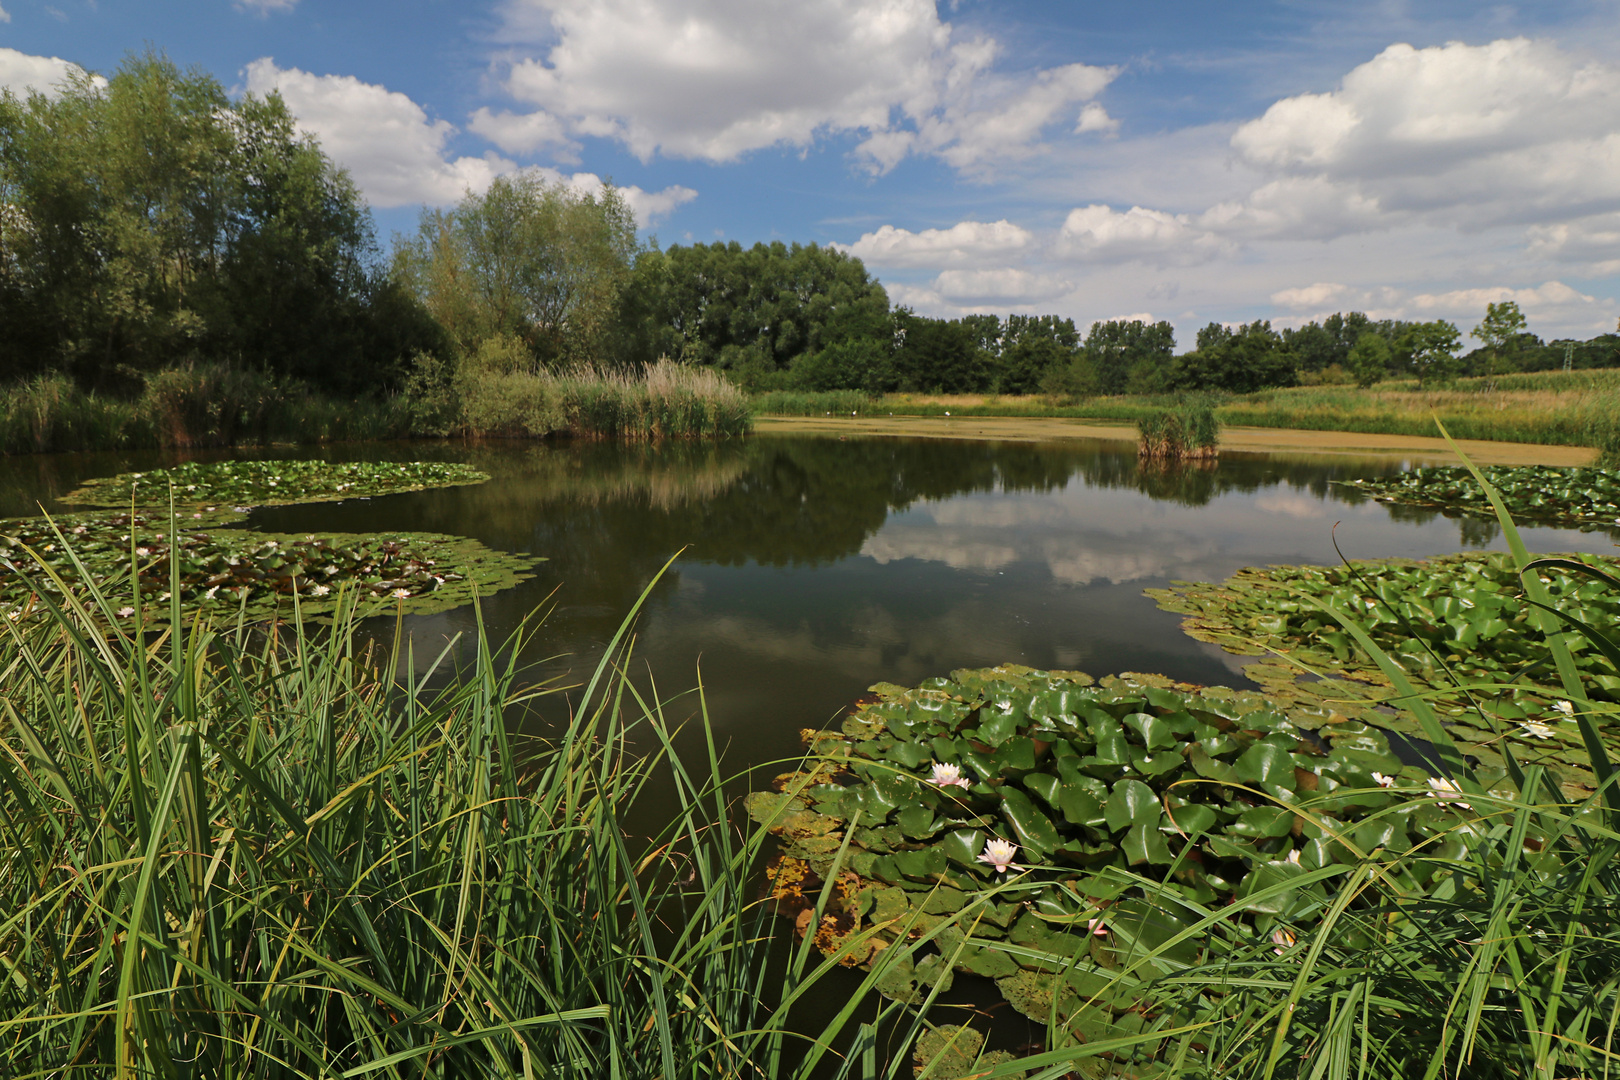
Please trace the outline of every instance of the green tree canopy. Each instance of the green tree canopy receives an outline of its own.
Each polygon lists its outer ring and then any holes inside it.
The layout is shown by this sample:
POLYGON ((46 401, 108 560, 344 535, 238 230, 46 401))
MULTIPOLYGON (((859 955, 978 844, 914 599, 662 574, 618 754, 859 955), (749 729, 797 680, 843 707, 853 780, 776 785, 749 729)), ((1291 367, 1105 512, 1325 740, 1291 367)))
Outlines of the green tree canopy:
POLYGON ((1293 385, 1297 377, 1294 357, 1283 346, 1283 339, 1272 328, 1269 320, 1257 320, 1233 330, 1213 321, 1197 333, 1197 350, 1178 359, 1174 383, 1176 389, 1217 390, 1246 393, 1266 388, 1293 385))
POLYGON ((1412 324, 1395 344, 1395 359, 1397 366, 1416 375, 1420 389, 1426 381, 1449 378, 1456 374, 1456 354, 1461 342, 1460 332, 1455 325, 1443 320, 1412 324))
POLYGON ((584 192, 525 173, 497 178, 483 194, 468 194, 453 209, 423 211, 417 235, 395 249, 395 274, 410 287, 447 332, 462 355, 473 355, 484 342, 503 336, 522 340, 541 364, 606 361, 617 337, 622 293, 628 285, 637 248, 634 216, 616 189, 609 184, 598 193, 584 192))
POLYGON ((767 382, 802 357, 833 345, 859 339, 878 342, 885 351, 892 337, 887 294, 857 259, 834 249, 813 245, 757 244, 750 248, 720 242, 646 250, 637 256, 626 302, 625 353, 645 363, 662 356, 719 367, 746 383, 767 382))
POLYGON ((400 350, 420 344, 409 337, 433 332, 370 271, 375 253, 370 217, 351 181, 297 127, 279 97, 229 99, 216 79, 151 53, 127 60, 103 85, 86 75, 71 77, 54 95, 0 93, 0 208, 0 356, 16 375, 56 367, 95 387, 132 387, 153 370, 190 359, 242 363, 352 389, 389 377, 400 350))
POLYGON ((1170 323, 1162 320, 1151 324, 1138 320, 1111 320, 1094 323, 1089 329, 1084 344, 1084 352, 1096 374, 1099 392, 1114 395, 1132 391, 1132 374, 1137 375, 1137 384, 1152 380, 1169 367, 1175 346, 1174 330, 1170 323))

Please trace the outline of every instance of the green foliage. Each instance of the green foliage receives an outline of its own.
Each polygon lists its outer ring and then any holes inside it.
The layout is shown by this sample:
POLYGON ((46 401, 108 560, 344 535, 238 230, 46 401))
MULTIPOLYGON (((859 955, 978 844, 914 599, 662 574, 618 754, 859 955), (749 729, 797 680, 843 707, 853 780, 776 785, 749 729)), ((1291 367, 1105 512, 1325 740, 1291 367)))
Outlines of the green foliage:
POLYGON ((1357 385, 1364 388, 1374 385, 1389 375, 1393 359, 1393 351, 1387 339, 1377 333, 1367 332, 1361 335, 1348 353, 1346 361, 1357 385))
POLYGON ((19 376, 58 369, 86 387, 138 393, 143 375, 187 359, 243 365, 358 395, 394 386, 399 359, 413 347, 432 347, 438 332, 367 267, 375 255, 370 219, 352 182, 297 127, 279 97, 230 100, 216 79, 151 53, 126 60, 102 88, 86 76, 71 78, 56 95, 0 96, 0 199, 6 206, 0 278, 0 368, 19 376))
POLYGON ((489 475, 464 464, 440 462, 332 462, 317 460, 230 460, 210 463, 186 462, 172 467, 95 479, 61 498, 62 502, 110 508, 168 509, 172 497, 177 508, 185 512, 229 506, 244 510, 251 507, 363 498, 429 488, 484 483, 489 475))
MULTIPOLYGON (((1512 556, 1482 553, 1427 560, 1358 561, 1342 567, 1284 566, 1245 569, 1223 584, 1180 583, 1169 589, 1148 591, 1164 608, 1186 614, 1185 631, 1240 655, 1277 656, 1285 661, 1251 665, 1245 671, 1280 702, 1326 703, 1412 737, 1427 738, 1421 724, 1409 715, 1379 719, 1366 710, 1375 702, 1395 697, 1397 706, 1409 706, 1373 654, 1319 605, 1353 616, 1377 648, 1394 658, 1416 691, 1436 697, 1434 707, 1461 748, 1495 770, 1505 770, 1504 745, 1522 759, 1551 767, 1567 791, 1584 797, 1597 785, 1589 755, 1572 716, 1556 705, 1570 698, 1549 666, 1549 637, 1533 607, 1520 598, 1519 572, 1512 556), (1303 675, 1327 677, 1329 682, 1296 681, 1303 675)), ((1588 626, 1620 625, 1620 594, 1566 568, 1542 569, 1551 604, 1588 626)), ((1585 682, 1584 696, 1596 702, 1620 702, 1620 675, 1599 649, 1576 648, 1571 667, 1585 682)), ((1585 555, 1580 562, 1611 573, 1620 572, 1620 562, 1585 555)))
POLYGON ((1232 330, 1218 323, 1211 323, 1197 334, 1197 350, 1177 359, 1171 383, 1178 389, 1217 390, 1246 393, 1269 387, 1293 385, 1298 380, 1295 358, 1283 348, 1283 341, 1266 320, 1257 320, 1232 330))
POLYGON ((815 352, 802 354, 792 362, 790 372, 791 382, 797 387, 812 393, 824 393, 834 391, 861 391, 868 387, 881 386, 888 382, 889 352, 885 345, 873 339, 859 338, 834 342, 815 352))
POLYGON ((187 612, 199 608, 252 620, 332 613, 347 589, 349 602, 383 601, 415 614, 457 608, 528 577, 534 559, 497 553, 474 541, 430 534, 284 536, 230 527, 253 507, 370 497, 427 488, 486 482, 486 474, 457 463, 331 463, 319 461, 229 461, 209 464, 186 463, 170 468, 94 480, 63 498, 65 502, 126 509, 0 523, 0 608, 15 618, 39 610, 46 597, 60 605, 65 595, 82 601, 98 593, 115 599, 116 616, 129 626, 142 605, 161 607, 173 597, 187 612))
POLYGON ((364 604, 369 615, 382 603, 391 611, 425 614, 461 607, 528 578, 535 559, 502 554, 469 539, 425 533, 286 535, 217 527, 231 520, 229 514, 185 513, 172 527, 162 512, 105 512, 0 522, 0 611, 16 620, 41 611, 47 600, 60 606, 70 597, 84 604, 96 592, 107 599, 114 617, 125 627, 135 626, 139 607, 161 612, 173 597, 188 613, 201 609, 223 618, 253 621, 330 615, 342 604, 364 604), (31 567, 28 548, 39 562, 31 567))
MULTIPOLYGON (((1108 320, 1092 324, 1086 335, 1084 353, 1095 370, 1100 393, 1115 395, 1135 391, 1132 384, 1152 384, 1169 369, 1175 346, 1173 326, 1165 320, 1150 324, 1137 320, 1108 320)), ((1164 389, 1150 385, 1148 389, 1164 389)))
POLYGON ((1416 376, 1420 390, 1426 381, 1446 380, 1458 374, 1456 353, 1460 346, 1460 333, 1455 325, 1443 320, 1412 325, 1397 339, 1394 348, 1396 366, 1416 376))
POLYGON ((1170 1009, 1158 981, 1270 940, 1275 929, 1313 925, 1330 906, 1328 886, 1371 862, 1399 888, 1417 894, 1446 887, 1439 863, 1401 858, 1411 845, 1447 844, 1467 817, 1442 799, 1410 799, 1411 789, 1427 790, 1424 771, 1403 766, 1377 729, 1322 708, 1279 709, 1259 694, 1178 685, 1150 676, 1103 679, 1010 665, 930 680, 910 691, 885 684, 836 731, 813 734, 809 771, 787 782, 789 794, 755 793, 746 803, 755 820, 772 823, 785 845, 776 880, 779 897, 789 869, 801 863, 822 878, 840 873, 848 920, 817 943, 829 947, 867 928, 887 942, 980 906, 973 933, 941 936, 941 955, 955 970, 991 977, 1015 1009, 1052 1025, 1052 1046, 1168 1029, 1198 1012, 1170 1009), (1016 844, 1017 875, 997 873, 981 856, 996 838, 1016 844), (935 782, 936 766, 956 767, 967 787, 935 782))
POLYGON ((253 370, 214 366, 161 370, 147 375, 143 392, 133 400, 116 395, 85 390, 61 374, 42 375, 9 387, 0 387, 0 453, 250 445, 284 442, 315 443, 342 440, 401 438, 418 429, 410 402, 397 397, 338 400, 300 383, 276 379, 253 370))
POLYGON ((890 346, 888 299, 881 285, 869 277, 861 261, 831 248, 777 242, 744 248, 735 241, 640 252, 626 298, 626 357, 644 364, 664 355, 685 363, 718 367, 748 387, 793 365, 796 360, 843 342, 868 341, 886 353, 890 346))
MULTIPOLYGON (((1486 467, 1482 470, 1517 521, 1545 525, 1587 527, 1620 525, 1620 462, 1613 466, 1567 469, 1544 466, 1486 467)), ((1366 493, 1382 502, 1435 508, 1452 515, 1464 514, 1493 520, 1495 511, 1467 468, 1458 466, 1423 466, 1398 475, 1372 479, 1335 481, 1366 493)))
POLYGON ((1176 460, 1214 457, 1218 452, 1219 426, 1213 407, 1205 401, 1190 400, 1170 408, 1158 410, 1138 420, 1139 457, 1176 460))
POLYGON ((468 194, 453 209, 424 211, 417 235, 396 247, 394 270, 448 334, 461 356, 473 356, 492 339, 520 340, 535 360, 547 365, 602 362, 617 336, 621 294, 628 284, 636 248, 634 217, 618 191, 610 185, 590 193, 522 173, 496 179, 483 194, 468 194))

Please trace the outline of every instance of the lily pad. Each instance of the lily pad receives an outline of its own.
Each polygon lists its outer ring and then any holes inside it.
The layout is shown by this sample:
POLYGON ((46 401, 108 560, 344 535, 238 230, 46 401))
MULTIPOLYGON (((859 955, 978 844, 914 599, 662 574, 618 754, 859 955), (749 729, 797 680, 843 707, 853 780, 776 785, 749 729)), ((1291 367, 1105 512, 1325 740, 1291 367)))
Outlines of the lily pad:
MULTIPOLYGON (((1589 528, 1606 527, 1620 529, 1620 471, 1600 468, 1558 468, 1547 466, 1520 466, 1516 467, 1487 467, 1482 470, 1501 495, 1504 503, 1516 522, 1589 528)), ((1381 502, 1433 508, 1450 516, 1465 515, 1495 521, 1495 511, 1467 468, 1460 466, 1435 466, 1415 468, 1397 476, 1334 482, 1364 492, 1381 502)))
POLYGON ((281 505, 361 498, 441 487, 484 483, 488 475, 466 464, 439 462, 332 462, 317 460, 237 460, 208 463, 189 462, 166 468, 93 479, 61 499, 66 503, 117 509, 168 507, 172 491, 176 506, 190 510, 281 505))

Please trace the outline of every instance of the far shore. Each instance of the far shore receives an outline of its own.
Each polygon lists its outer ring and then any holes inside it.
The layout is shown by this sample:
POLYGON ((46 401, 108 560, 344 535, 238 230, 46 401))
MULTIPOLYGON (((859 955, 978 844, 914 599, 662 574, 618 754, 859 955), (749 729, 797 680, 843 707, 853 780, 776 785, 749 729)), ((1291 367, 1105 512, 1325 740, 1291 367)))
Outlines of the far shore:
MULTIPOLYGON (((859 416, 757 416, 754 429, 761 435, 788 434, 894 436, 994 441, 1043 442, 1091 439, 1135 443, 1137 436, 1134 422, 1021 417, 859 416)), ((1456 464, 1459 459, 1442 438, 1363 433, 1231 426, 1221 429, 1220 444, 1223 450, 1296 455, 1326 455, 1410 460, 1413 464, 1456 464)), ((1565 467, 1589 465, 1598 457, 1598 450, 1582 447, 1458 439, 1457 444, 1477 465, 1541 465, 1565 467)))

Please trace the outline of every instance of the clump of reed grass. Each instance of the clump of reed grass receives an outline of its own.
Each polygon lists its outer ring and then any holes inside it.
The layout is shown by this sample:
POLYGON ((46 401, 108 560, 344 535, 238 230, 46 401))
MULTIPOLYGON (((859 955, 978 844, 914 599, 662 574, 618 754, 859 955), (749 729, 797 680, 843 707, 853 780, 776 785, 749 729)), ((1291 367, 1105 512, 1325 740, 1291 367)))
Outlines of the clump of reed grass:
POLYGON ((1142 458, 1173 461, 1210 459, 1218 456, 1219 425, 1212 407, 1203 401, 1181 403, 1141 417, 1137 422, 1139 438, 1138 455, 1142 458))

